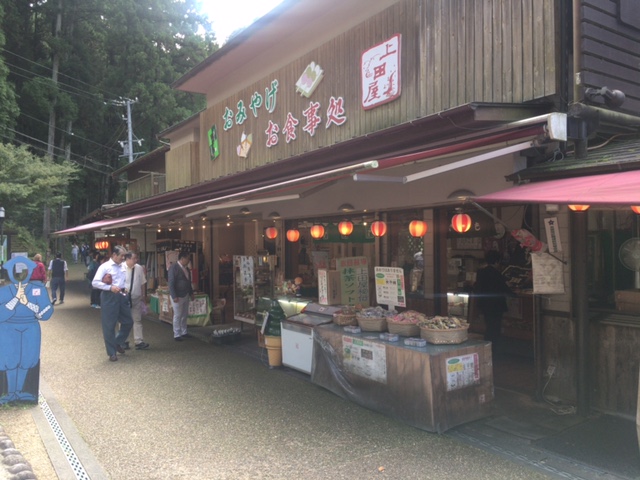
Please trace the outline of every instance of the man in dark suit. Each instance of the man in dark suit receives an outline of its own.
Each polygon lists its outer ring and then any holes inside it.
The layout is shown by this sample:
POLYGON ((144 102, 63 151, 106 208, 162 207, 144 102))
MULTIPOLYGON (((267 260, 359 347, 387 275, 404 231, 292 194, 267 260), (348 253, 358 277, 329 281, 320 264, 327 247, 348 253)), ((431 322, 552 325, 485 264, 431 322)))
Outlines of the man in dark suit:
POLYGON ((170 298, 173 310, 173 332, 175 341, 181 341, 188 336, 187 329, 187 321, 189 306, 189 301, 194 299, 194 295, 191 282, 191 273, 188 268, 190 257, 188 252, 180 252, 176 263, 172 264, 168 272, 168 282, 170 293, 170 298))
POLYGON ((513 294, 508 286, 504 277, 500 271, 500 262, 501 256, 499 252, 492 250, 487 253, 485 257, 487 265, 478 271, 474 288, 474 293, 477 307, 484 317, 485 323, 485 330, 484 339, 494 343, 501 337, 502 315, 508 310, 506 300, 507 296, 513 296, 513 294))

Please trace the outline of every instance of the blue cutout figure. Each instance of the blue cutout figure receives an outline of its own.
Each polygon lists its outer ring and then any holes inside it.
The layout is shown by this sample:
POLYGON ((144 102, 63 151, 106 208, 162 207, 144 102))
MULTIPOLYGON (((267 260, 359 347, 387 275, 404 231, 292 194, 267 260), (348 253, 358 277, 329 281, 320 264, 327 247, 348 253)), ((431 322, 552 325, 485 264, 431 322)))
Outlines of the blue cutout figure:
POLYGON ((41 340, 41 333, 39 320, 48 320, 54 312, 46 289, 42 283, 29 281, 36 266, 35 262, 25 257, 19 256, 8 261, 4 265, 11 283, 0 289, 0 371, 6 372, 7 384, 6 394, 0 397, 0 404, 15 401, 36 401, 37 389, 35 394, 23 390, 28 371, 39 364, 41 340))

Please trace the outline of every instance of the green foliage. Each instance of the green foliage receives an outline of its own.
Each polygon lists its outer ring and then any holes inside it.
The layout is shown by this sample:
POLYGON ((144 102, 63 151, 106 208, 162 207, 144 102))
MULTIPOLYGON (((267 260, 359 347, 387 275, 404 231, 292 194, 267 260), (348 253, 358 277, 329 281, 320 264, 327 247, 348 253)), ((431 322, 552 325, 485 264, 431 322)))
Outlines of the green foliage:
MULTIPOLYGON (((199 0, 95 0, 27 1, 0 0, 0 9, 4 8, 5 16, 0 18, 0 49, 3 35, 7 43, 0 52, 0 135, 5 124, 11 124, 18 111, 11 102, 14 84, 20 110, 16 126, 10 126, 19 132, 15 140, 32 146, 32 153, 46 153, 51 109, 55 112, 55 156, 64 157, 66 147, 70 147, 71 161, 78 166, 77 174, 68 178, 69 194, 61 201, 64 191, 45 185, 51 195, 48 205, 70 204, 68 224, 75 225, 88 213, 107 203, 117 203, 123 199, 124 193, 110 175, 121 165, 123 151, 118 142, 127 140, 124 98, 137 99, 131 110, 134 135, 143 141, 142 147, 135 146, 135 152, 150 152, 159 146, 158 133, 204 108, 204 98, 171 89, 170 84, 218 49, 208 23, 197 13, 199 0), (52 80, 54 59, 58 62, 58 82, 52 80), (54 30, 59 13, 61 31, 54 30)), ((42 214, 37 207, 28 211, 34 215, 42 222, 42 214)), ((36 200, 27 202, 37 205, 42 198, 36 200)), ((22 195, 37 195, 34 190, 22 195)), ((0 202, 6 193, 0 191, 0 202)), ((3 185, 6 190, 17 190, 3 185)))
POLYGON ((0 184, 0 206, 5 207, 6 217, 5 228, 17 228, 21 226, 34 236, 42 232, 42 213, 45 205, 58 205, 66 200, 66 192, 70 183, 75 177, 78 171, 77 167, 66 162, 58 163, 52 162, 41 156, 32 154, 26 147, 17 147, 7 144, 0 144, 0 178, 4 179, 0 184))

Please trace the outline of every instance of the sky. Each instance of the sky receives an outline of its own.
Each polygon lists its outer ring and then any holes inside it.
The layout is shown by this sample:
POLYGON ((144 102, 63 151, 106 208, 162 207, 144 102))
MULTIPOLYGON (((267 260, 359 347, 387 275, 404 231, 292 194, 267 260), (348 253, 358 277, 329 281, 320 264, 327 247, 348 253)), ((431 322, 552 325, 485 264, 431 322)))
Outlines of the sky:
POLYGON ((203 13, 207 15, 212 23, 212 28, 220 45, 225 43, 230 35, 235 31, 240 28, 246 27, 281 3, 284 0, 201 0, 203 13))

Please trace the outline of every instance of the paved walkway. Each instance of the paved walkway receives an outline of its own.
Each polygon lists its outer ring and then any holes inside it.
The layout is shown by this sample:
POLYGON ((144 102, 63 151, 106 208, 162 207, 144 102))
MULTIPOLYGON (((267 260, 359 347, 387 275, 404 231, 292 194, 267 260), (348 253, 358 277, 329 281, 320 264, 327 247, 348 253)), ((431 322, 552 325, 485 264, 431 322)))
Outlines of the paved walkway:
POLYGON ((57 307, 51 320, 42 324, 43 342, 41 361, 41 402, 39 406, 0 408, 0 423, 40 480, 59 479, 291 479, 373 479, 535 479, 539 478, 616 479, 624 478, 536 447, 531 441, 490 425, 498 416, 438 435, 418 430, 342 399, 310 383, 304 375, 269 368, 251 340, 245 349, 211 345, 196 339, 174 343, 169 324, 145 321, 145 340, 151 344, 149 351, 129 351, 116 362, 108 362, 101 336, 99 310, 91 309, 81 267, 72 266, 72 279, 64 305, 57 307))

